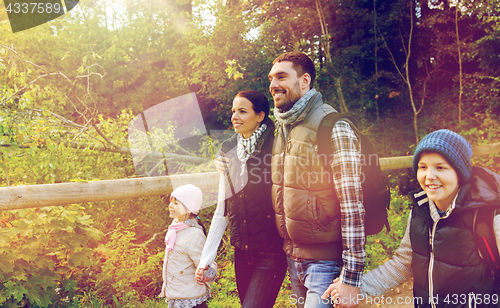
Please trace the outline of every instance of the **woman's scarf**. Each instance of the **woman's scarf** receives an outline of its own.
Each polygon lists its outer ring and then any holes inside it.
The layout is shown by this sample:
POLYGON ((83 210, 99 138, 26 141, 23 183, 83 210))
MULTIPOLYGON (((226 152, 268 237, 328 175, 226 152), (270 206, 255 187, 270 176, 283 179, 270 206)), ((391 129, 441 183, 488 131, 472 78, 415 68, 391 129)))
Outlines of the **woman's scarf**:
POLYGON ((255 152, 256 146, 260 138, 268 126, 266 124, 262 124, 257 130, 256 129, 250 138, 244 139, 239 133, 237 139, 238 139, 237 148, 237 156, 241 163, 241 177, 243 182, 244 175, 246 170, 246 162, 255 152))

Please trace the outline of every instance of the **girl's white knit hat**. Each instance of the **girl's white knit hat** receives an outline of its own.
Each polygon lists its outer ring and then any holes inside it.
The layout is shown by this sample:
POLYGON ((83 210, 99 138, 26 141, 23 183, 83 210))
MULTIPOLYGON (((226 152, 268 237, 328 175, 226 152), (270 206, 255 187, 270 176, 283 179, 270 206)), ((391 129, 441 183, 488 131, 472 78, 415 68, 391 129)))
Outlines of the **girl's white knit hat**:
POLYGON ((200 188, 191 184, 186 184, 188 185, 183 185, 178 187, 171 193, 171 197, 175 197, 179 201, 193 214, 198 215, 203 200, 202 196, 202 192, 200 188))

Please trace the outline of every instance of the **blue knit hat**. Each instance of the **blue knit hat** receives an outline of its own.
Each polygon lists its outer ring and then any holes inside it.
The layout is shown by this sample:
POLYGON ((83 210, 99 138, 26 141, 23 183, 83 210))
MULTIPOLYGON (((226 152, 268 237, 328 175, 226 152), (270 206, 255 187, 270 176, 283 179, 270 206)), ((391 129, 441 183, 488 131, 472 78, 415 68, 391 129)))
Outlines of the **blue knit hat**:
POLYGON ((466 182, 470 178, 472 165, 471 166, 472 147, 467 140, 455 132, 445 129, 440 129, 442 130, 435 131, 427 135, 419 142, 413 158, 413 170, 415 175, 417 175, 418 165, 422 152, 428 151, 431 152, 435 152, 441 154, 454 169, 456 171, 459 178, 462 182, 466 182))

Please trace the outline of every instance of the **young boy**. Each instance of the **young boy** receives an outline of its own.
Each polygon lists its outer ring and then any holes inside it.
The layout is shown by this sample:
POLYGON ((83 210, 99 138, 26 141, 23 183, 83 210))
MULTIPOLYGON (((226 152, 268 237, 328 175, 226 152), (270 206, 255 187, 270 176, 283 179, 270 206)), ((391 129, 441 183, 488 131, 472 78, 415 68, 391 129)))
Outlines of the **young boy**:
MULTIPOLYGON (((413 160, 413 171, 421 187, 413 196, 414 201, 405 235, 393 258, 362 277, 361 291, 364 295, 373 296, 380 295, 401 284, 413 275, 414 281, 414 307, 499 307, 500 300, 492 271, 479 255, 473 232, 473 220, 477 209, 483 207, 500 207, 500 176, 486 169, 471 166, 472 147, 463 137, 449 130, 442 129, 434 132, 423 138, 418 145, 413 160)), ((500 214, 494 217, 494 228, 497 244, 500 240, 500 214)), ((331 294, 334 299, 338 296, 335 286, 331 294)))

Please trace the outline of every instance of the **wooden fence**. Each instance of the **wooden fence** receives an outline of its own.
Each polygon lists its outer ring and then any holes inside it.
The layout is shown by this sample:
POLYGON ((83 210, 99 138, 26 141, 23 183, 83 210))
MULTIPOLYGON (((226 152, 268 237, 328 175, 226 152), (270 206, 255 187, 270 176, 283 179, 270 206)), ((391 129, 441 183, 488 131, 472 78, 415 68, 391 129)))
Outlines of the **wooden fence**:
MULTIPOLYGON (((97 181, 17 186, 0 187, 0 210, 7 210, 38 207, 61 205, 141 197, 163 195, 169 195, 173 189, 171 182, 176 186, 192 183, 204 190, 218 190, 219 173, 215 172, 205 173, 152 177, 97 181)), ((390 170, 411 168, 412 156, 380 158, 379 162, 382 170, 390 170)), ((473 147, 474 156, 482 156, 500 152, 500 143, 473 147)))

